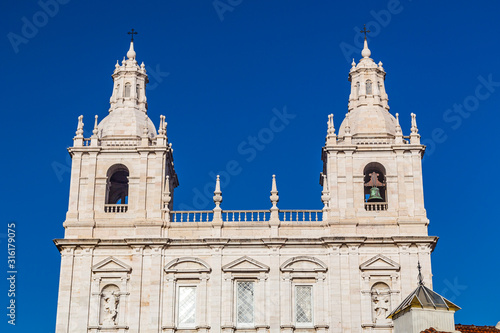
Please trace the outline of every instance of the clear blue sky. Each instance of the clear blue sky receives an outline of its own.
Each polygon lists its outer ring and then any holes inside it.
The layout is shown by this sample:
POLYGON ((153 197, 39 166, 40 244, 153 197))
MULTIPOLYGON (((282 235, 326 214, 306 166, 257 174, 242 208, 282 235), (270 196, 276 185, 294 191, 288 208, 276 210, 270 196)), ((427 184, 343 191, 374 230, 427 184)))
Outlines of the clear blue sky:
MULTIPOLYGON (((498 304, 500 297, 498 236, 500 231, 498 214, 499 178, 498 138, 500 93, 498 2, 482 0, 470 1, 293 1, 219 0, 219 14, 211 1, 95 1, 67 0, 57 8, 32 1, 3 0, 0 6, 2 105, 2 223, 0 228, 1 268, 6 271, 6 223, 17 222, 18 270, 18 325, 14 328, 6 326, 6 278, 0 284, 0 331, 29 332, 35 323, 39 332, 52 332, 55 324, 60 255, 51 240, 62 237, 69 190, 69 160, 66 148, 71 145, 79 115, 84 114, 86 136, 90 135, 94 114, 103 119, 108 110, 114 64, 127 53, 129 39, 126 32, 133 28, 139 32, 136 38, 137 59, 146 63, 151 78, 148 96, 150 118, 158 125, 160 114, 167 115, 169 141, 173 143, 176 169, 181 185, 175 192, 175 208, 194 207, 192 192, 214 182, 211 175, 225 169, 228 161, 236 160, 243 170, 223 187, 223 209, 268 209, 272 173, 277 175, 281 208, 321 209, 319 176, 322 166, 320 155, 326 132, 327 115, 334 112, 337 129, 347 110, 349 87, 347 77, 352 57, 359 59, 359 27, 368 22, 370 47, 375 61, 382 61, 387 72, 386 85, 392 114, 398 111, 405 136, 409 134, 411 112, 416 113, 420 134, 429 148, 423 163, 426 208, 430 219, 429 234, 441 237, 433 256, 434 289, 464 308, 455 315, 457 324, 495 325, 500 319, 498 304), (274 109, 285 109, 296 117, 252 158, 238 153, 238 146, 269 125, 274 109)), ((212 202, 198 205, 194 208, 212 209, 212 202)))

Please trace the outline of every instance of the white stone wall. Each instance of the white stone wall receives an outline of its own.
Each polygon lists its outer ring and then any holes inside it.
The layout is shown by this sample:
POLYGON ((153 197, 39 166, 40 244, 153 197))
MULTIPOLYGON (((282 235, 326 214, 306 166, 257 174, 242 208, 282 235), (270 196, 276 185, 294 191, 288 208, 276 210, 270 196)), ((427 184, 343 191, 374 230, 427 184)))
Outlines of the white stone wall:
MULTIPOLYGON (((61 280, 57 327, 56 332, 97 332, 112 328, 116 331, 145 332, 172 332, 178 330, 177 317, 176 288, 180 285, 195 285, 197 290, 196 323, 197 330, 215 332, 241 330, 235 320, 235 280, 250 280, 255 282, 255 321, 252 327, 245 327, 244 331, 278 332, 305 331, 352 332, 392 332, 390 323, 373 323, 370 289, 375 283, 382 282, 390 286, 391 300, 390 312, 416 285, 416 262, 429 263, 431 249, 437 241, 433 238, 415 240, 407 239, 407 243, 386 239, 381 243, 379 239, 367 238, 346 240, 294 239, 258 239, 247 241, 243 239, 137 239, 93 242, 69 239, 56 241, 63 254, 61 273, 65 278, 61 280), (294 298, 293 287, 298 284, 313 285, 313 324, 301 328, 294 320, 294 298), (111 283, 120 288, 117 324, 108 328, 99 324, 99 294, 104 286, 111 283)), ((432 279, 429 271, 424 273, 427 281, 432 279)))

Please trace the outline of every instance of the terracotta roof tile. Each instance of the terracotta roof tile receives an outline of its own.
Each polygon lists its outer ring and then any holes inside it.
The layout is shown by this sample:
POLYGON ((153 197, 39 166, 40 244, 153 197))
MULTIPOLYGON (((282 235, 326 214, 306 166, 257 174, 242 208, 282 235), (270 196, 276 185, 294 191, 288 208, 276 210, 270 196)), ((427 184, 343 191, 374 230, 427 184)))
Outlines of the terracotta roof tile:
POLYGON ((500 329, 498 329, 493 326, 485 326, 465 325, 457 324, 458 325, 455 325, 456 330, 457 330, 463 333, 500 333, 500 329))
MULTIPOLYGON (((498 329, 493 326, 485 326, 465 325, 458 324, 454 326, 456 330, 461 332, 462 333, 500 333, 500 329, 498 329)), ((432 327, 430 328, 420 332, 421 333, 450 333, 448 332, 438 331, 432 327)))
POLYGON ((449 332, 438 331, 432 327, 423 331, 420 332, 422 333, 447 333, 449 332))

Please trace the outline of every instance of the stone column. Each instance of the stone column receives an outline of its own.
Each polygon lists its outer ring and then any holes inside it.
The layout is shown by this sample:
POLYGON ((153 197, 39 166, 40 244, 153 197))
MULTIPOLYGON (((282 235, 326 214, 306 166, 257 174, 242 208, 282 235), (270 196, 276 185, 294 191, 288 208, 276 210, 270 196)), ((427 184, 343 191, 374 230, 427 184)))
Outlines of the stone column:
POLYGON ((338 175, 337 154, 336 150, 327 152, 328 156, 328 161, 327 168, 328 166, 327 175, 327 181, 329 182, 330 200, 330 204, 329 206, 330 210, 329 214, 330 214, 329 218, 334 222, 338 222, 339 216, 339 198, 338 175))
POLYGON ((132 269, 130 281, 130 290, 130 298, 129 307, 130 311, 128 317, 128 325, 131 332, 139 332, 140 322, 142 318, 141 315, 142 288, 143 270, 143 257, 144 245, 131 245, 132 251, 132 256, 131 265, 132 269))
POLYGON ((268 309, 272 311, 272 309, 267 308, 266 299, 266 286, 267 274, 263 272, 260 272, 256 285, 255 302, 255 326, 258 333, 266 333, 269 327, 266 323, 266 313, 268 309))
POLYGON ((101 278, 95 276, 92 278, 91 287, 90 309, 89 314, 89 326, 94 327, 99 327, 100 303, 101 299, 100 284, 101 278))
POLYGON ((145 288, 144 293, 145 295, 147 289, 149 307, 145 307, 148 311, 143 321, 149 322, 148 327, 144 332, 156 333, 160 331, 159 321, 160 323, 160 315, 159 311, 160 307, 160 301, 161 289, 160 284, 162 280, 162 257, 161 253, 162 249, 162 245, 150 245, 150 249, 148 259, 147 261, 150 263, 149 267, 143 267, 148 276, 147 281, 143 282, 145 288))
POLYGON ((341 325, 342 321, 341 312, 342 304, 342 295, 341 272, 340 246, 336 244, 331 244, 328 251, 329 253, 329 269, 327 273, 328 274, 329 298, 328 296, 329 304, 329 314, 327 320, 330 332, 335 333, 342 333, 342 327, 341 325))
POLYGON ((342 247, 340 249, 340 272, 341 294, 341 311, 342 317, 341 322, 342 328, 341 332, 351 332, 351 310, 350 275, 349 255, 348 248, 342 247))
POLYGON ((400 268, 401 280, 401 293, 404 295, 408 295, 412 290, 415 285, 412 281, 416 281, 417 276, 412 280, 411 276, 410 263, 409 243, 398 243, 400 259, 401 270, 400 268))
POLYGON ((71 298, 69 332, 74 333, 86 333, 89 317, 90 288, 91 274, 92 260, 93 246, 82 245, 80 248, 75 251, 75 255, 73 281, 73 288, 71 298))
POLYGON ((86 173, 87 177, 85 187, 85 192, 84 197, 85 207, 80 212, 80 219, 87 221, 93 221, 95 208, 94 202, 95 196, 95 184, 97 161, 97 152, 90 151, 89 154, 86 165, 86 173))
POLYGON ((361 318, 359 314, 362 310, 361 305, 361 297, 359 265, 360 265, 359 258, 359 244, 350 244, 349 247, 349 261, 350 283, 350 289, 351 295, 350 299, 351 315, 351 332, 354 333, 361 332, 361 318))
POLYGON ((279 309, 281 309, 280 300, 280 291, 281 293, 280 284, 280 252, 279 254, 280 245, 268 245, 269 249, 271 250, 270 255, 270 263, 269 282, 267 283, 266 302, 266 309, 269 309, 266 312, 266 320, 270 327, 270 333, 279 333, 280 331, 281 318, 279 309))
POLYGON ((70 193, 68 211, 66 217, 67 221, 78 221, 78 216, 80 188, 81 161, 81 152, 74 152, 72 159, 71 173, 70 188, 70 193))
POLYGON ((59 284, 59 292, 57 308, 56 333, 70 333, 69 328, 69 313, 71 310, 70 306, 71 300, 74 265, 74 254, 75 246, 64 246, 61 250, 61 266, 59 284))
POLYGON ((120 301, 119 310, 120 312, 118 318, 118 325, 121 327, 126 327, 128 324, 128 315, 130 312, 130 306, 129 297, 130 295, 128 285, 129 278, 128 275, 127 276, 123 276, 120 280, 120 301))
POLYGON ((209 298, 211 301, 209 305, 211 308, 211 333, 221 333, 221 306, 220 301, 222 298, 221 292, 222 280, 222 257, 223 245, 211 245, 212 253, 212 269, 211 285, 210 294, 209 298))
POLYGON ((140 180, 138 185, 137 198, 136 197, 137 207, 136 216, 138 219, 142 219, 146 220, 147 218, 146 202, 147 192, 147 186, 148 164, 148 151, 140 151, 140 166, 139 170, 140 174, 140 180))
POLYGON ((292 299, 292 279, 290 274, 291 273, 287 272, 283 274, 281 281, 281 308, 280 306, 282 322, 281 327, 281 332, 286 333, 292 333, 294 326, 294 322, 292 316, 292 306, 293 308, 292 299))
POLYGON ((370 276, 368 273, 362 273, 362 279, 361 302, 361 318, 363 326, 368 326, 373 324, 372 317, 372 312, 371 305, 372 301, 371 299, 370 276))
MULTIPOLYGON (((398 216, 408 217, 407 200, 405 182, 405 169, 404 150, 395 150, 396 155, 397 175, 397 187, 396 191, 397 203, 397 207, 395 207, 398 211, 398 216)), ((393 203, 396 204, 396 202, 393 203)), ((391 205, 391 203, 388 204, 391 205)))
POLYGON ((346 178, 345 176, 346 184, 346 217, 355 217, 354 197, 354 193, 353 170, 354 166, 353 165, 353 156, 352 158, 353 151, 347 150, 345 153, 345 172, 346 178))
POLYGON ((167 274, 163 279, 163 288, 162 307, 161 311, 162 317, 162 332, 169 332, 171 333, 175 331, 174 311, 175 307, 175 280, 172 274, 167 274))
POLYGON ((415 206, 415 216, 426 216, 424 205, 423 182, 422 177, 421 154, 421 150, 412 150, 412 156, 411 154, 412 159, 413 179, 414 194, 415 206))
POLYGON ((202 273, 200 279, 199 288, 199 300, 197 303, 197 310, 199 310, 197 314, 198 322, 198 332, 203 333, 208 332, 209 326, 207 320, 208 310, 210 306, 209 304, 209 300, 207 296, 208 280, 209 278, 207 273, 202 273))
POLYGON ((233 278, 231 273, 222 273, 222 296, 223 298, 219 305, 222 309, 221 317, 222 327, 223 332, 229 333, 234 331, 235 319, 233 322, 233 317, 234 307, 233 303, 234 297, 234 292, 233 287, 234 283, 233 278))
POLYGON ((316 302, 314 302, 316 315, 314 319, 314 323, 316 327, 323 329, 327 326, 326 322, 328 310, 327 297, 325 297, 327 290, 325 282, 326 277, 324 272, 319 272, 316 278, 316 282, 317 290, 315 293, 316 302))

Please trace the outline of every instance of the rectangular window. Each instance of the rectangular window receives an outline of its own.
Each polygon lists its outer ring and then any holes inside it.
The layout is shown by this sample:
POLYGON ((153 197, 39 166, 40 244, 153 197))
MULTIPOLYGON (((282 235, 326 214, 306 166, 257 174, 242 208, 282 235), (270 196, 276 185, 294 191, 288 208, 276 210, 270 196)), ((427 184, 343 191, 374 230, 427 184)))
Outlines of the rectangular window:
POLYGON ((298 325, 308 325, 313 323, 313 314, 312 291, 312 286, 303 285, 295 286, 295 320, 298 325))
POLYGON ((194 326, 196 317, 196 287, 192 286, 180 286, 178 289, 178 326, 194 326))
POLYGON ((237 324, 242 325, 253 325, 254 321, 254 282, 248 281, 238 281, 237 284, 237 298, 236 302, 237 310, 237 324))

